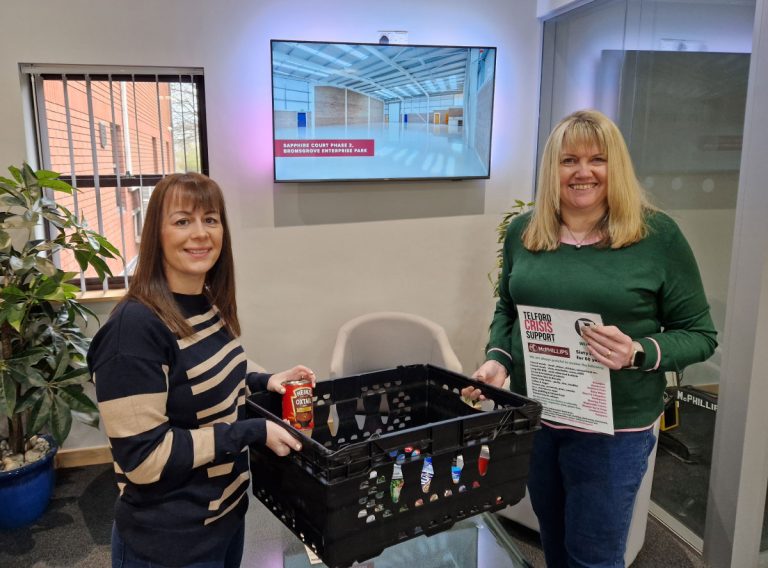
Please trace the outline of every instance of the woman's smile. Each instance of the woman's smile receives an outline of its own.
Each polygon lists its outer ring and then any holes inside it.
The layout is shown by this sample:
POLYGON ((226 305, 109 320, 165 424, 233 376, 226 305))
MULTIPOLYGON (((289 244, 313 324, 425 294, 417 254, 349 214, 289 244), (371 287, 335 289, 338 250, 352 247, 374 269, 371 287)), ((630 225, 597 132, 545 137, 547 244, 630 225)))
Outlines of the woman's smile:
POLYGON ((203 257, 209 253, 212 249, 211 248, 193 249, 188 249, 190 248, 184 250, 192 256, 199 257, 203 257))
POLYGON ((569 188, 576 190, 586 190, 591 189, 597 186, 597 183, 591 183, 587 184, 569 184, 569 188))

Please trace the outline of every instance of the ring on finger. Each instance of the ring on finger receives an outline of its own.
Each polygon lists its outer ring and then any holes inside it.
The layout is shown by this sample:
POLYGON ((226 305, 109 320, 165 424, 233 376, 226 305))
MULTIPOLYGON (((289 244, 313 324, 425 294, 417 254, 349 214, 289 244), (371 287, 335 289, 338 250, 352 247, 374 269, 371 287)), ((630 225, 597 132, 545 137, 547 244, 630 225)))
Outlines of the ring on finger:
POLYGON ((613 352, 611 349, 609 349, 607 354, 606 357, 609 358, 612 356, 613 352))

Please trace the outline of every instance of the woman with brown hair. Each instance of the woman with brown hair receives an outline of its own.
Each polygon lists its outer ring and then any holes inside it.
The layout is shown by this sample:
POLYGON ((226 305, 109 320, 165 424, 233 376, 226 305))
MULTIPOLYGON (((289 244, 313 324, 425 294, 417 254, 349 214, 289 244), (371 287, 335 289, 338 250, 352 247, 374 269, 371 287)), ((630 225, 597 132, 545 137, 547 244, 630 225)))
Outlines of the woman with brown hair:
MULTIPOLYGON (((517 305, 600 314, 605 325, 580 328, 590 354, 610 371, 614 435, 597 433, 550 420, 543 420, 532 450, 528 487, 532 505, 539 521, 542 543, 548 567, 622 567, 635 498, 655 442, 653 426, 662 412, 666 371, 677 371, 709 357, 718 343, 696 262, 687 241, 673 220, 650 205, 636 178, 623 137, 615 124, 600 112, 588 110, 575 112, 562 120, 551 133, 543 151, 535 209, 512 220, 505 239, 498 301, 491 326, 485 361, 473 376, 480 381, 500 387, 509 376, 513 391, 526 394, 526 374, 517 305)), ((464 393, 472 399, 481 397, 481 387, 464 393)))
POLYGON ((111 446, 119 490, 112 536, 112 566, 238 567, 242 556, 249 475, 247 445, 263 443, 280 456, 302 447, 285 429, 263 419, 246 419, 244 409, 247 390, 265 389, 284 393, 283 382, 307 377, 315 384, 314 372, 302 365, 273 375, 247 372, 248 360, 237 338, 240 334, 235 292, 234 263, 223 195, 217 183, 202 174, 171 174, 157 184, 148 204, 138 263, 128 291, 94 339, 88 354, 88 364, 94 379, 100 412, 111 446))

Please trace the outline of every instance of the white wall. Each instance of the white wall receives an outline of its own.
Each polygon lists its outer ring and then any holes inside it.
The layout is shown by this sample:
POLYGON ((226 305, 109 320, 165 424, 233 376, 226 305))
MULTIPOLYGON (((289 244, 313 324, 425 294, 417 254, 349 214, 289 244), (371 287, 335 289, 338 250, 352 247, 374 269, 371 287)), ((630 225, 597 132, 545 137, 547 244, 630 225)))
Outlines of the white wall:
MULTIPOLYGON (((0 5, 0 19, 8 24, 0 38, 0 165, 17 164, 27 157, 18 63, 47 63, 193 66, 205 68, 210 172, 225 190, 238 263, 238 298, 244 344, 251 358, 275 371, 301 361, 325 376, 337 330, 345 320, 378 309, 417 312, 442 324, 468 373, 480 362, 493 303, 486 275, 495 262, 495 230, 500 214, 515 198, 531 199, 537 115, 540 31, 536 18, 536 1, 487 0, 479 5, 460 0, 422 1, 394 0, 376 7, 352 0, 259 0, 165 0, 100 1, 7 0, 0 5), (498 46, 491 175, 488 181, 358 184, 276 184, 272 183, 269 39, 375 41, 381 29, 409 30, 409 43, 498 46)), ((78 428, 68 446, 94 445, 78 428)))

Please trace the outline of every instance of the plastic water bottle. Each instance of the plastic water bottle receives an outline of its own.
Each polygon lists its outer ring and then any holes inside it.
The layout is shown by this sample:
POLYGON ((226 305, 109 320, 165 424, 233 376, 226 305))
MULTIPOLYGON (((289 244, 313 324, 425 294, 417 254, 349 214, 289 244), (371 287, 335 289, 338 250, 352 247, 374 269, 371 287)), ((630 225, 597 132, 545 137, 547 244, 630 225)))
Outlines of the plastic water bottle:
POLYGON ((460 480, 461 472, 464 466, 463 455, 458 455, 453 459, 451 469, 451 476, 453 484, 458 484, 460 480))
POLYGON ((423 493, 428 493, 430 489, 431 482, 434 475, 434 471, 431 457, 427 456, 424 459, 423 467, 421 473, 421 485, 423 493))
POLYGON ((402 467, 399 463, 395 463, 393 467, 393 472, 391 481, 390 486, 390 490, 391 496, 393 503, 398 503, 404 482, 402 471, 402 467))

